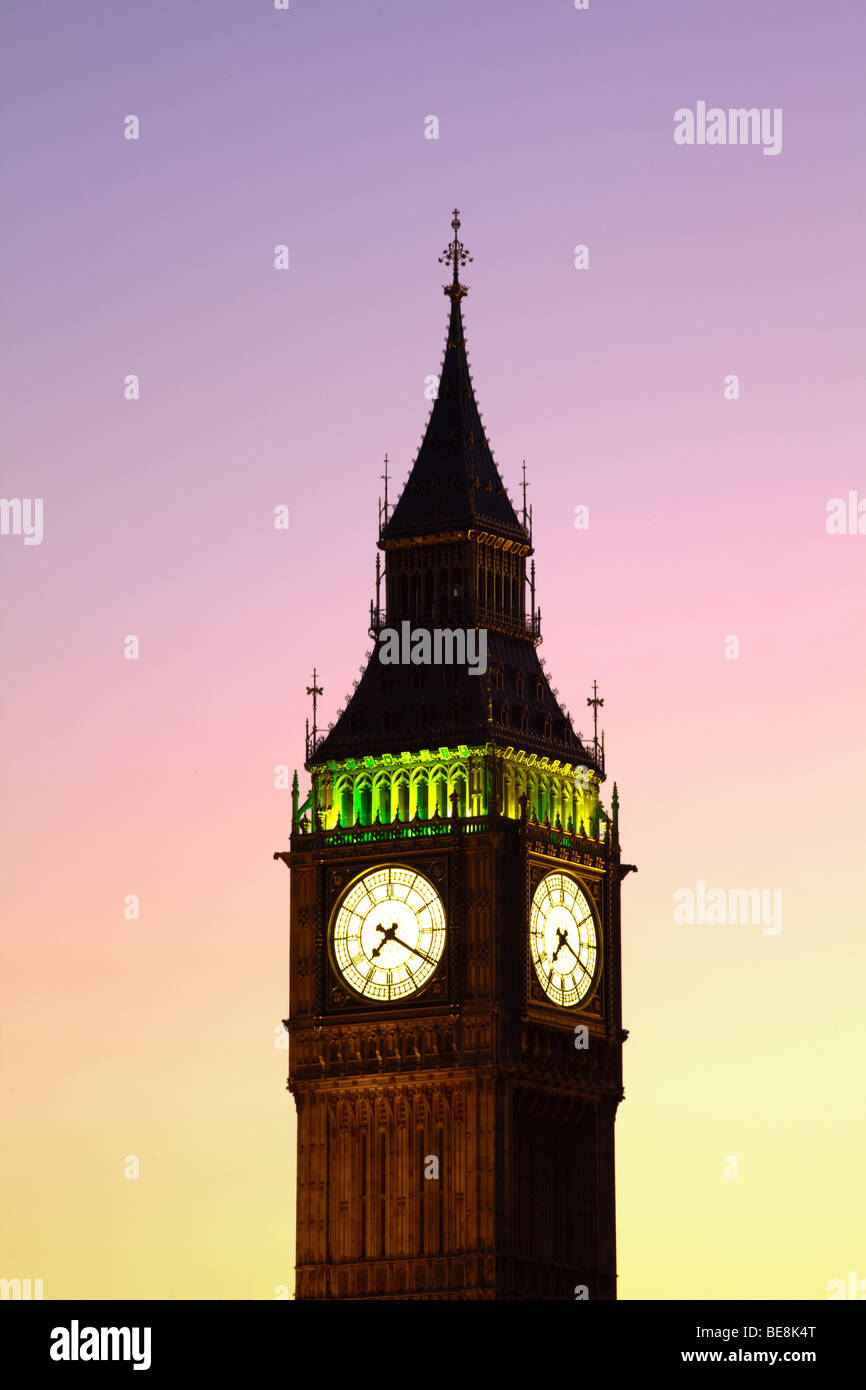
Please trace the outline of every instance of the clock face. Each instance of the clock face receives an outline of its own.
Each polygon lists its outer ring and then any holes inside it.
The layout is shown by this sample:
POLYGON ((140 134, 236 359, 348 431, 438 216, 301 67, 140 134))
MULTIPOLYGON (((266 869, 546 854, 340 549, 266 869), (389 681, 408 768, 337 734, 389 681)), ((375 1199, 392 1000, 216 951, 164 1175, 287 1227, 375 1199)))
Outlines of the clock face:
POLYGON ((586 897, 576 882, 562 873, 553 872, 539 883, 533 898, 530 917, 530 937, 532 957, 538 978, 545 992, 554 1003, 567 1007, 577 1004, 587 996, 595 980, 599 949, 595 919, 586 897))
POLYGON ((442 956, 445 944, 445 916, 442 901, 432 884, 421 874, 402 866, 385 866, 365 874, 351 886, 341 902, 334 921, 332 946, 335 965, 348 987, 363 998, 384 1002, 399 1000, 418 991, 430 979, 442 956))

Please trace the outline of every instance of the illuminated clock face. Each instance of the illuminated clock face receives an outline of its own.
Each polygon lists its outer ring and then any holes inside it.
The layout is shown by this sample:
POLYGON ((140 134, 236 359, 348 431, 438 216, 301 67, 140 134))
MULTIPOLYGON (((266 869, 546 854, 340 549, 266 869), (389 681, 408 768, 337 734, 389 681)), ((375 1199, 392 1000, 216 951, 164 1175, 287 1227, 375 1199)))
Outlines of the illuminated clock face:
POLYGON ((422 989, 438 965, 445 947, 445 916, 442 901, 432 884, 422 875, 406 867, 393 866, 374 869, 355 882, 343 898, 336 915, 333 930, 333 954, 336 967, 347 985, 357 994, 375 1001, 388 1002, 402 999, 422 989))
POLYGON ((566 1007, 578 1004, 587 996, 595 981, 599 949, 595 919, 586 897, 574 880, 556 871, 546 876, 538 886, 533 898, 530 917, 530 937, 532 957, 538 978, 547 996, 555 1003, 566 1007))

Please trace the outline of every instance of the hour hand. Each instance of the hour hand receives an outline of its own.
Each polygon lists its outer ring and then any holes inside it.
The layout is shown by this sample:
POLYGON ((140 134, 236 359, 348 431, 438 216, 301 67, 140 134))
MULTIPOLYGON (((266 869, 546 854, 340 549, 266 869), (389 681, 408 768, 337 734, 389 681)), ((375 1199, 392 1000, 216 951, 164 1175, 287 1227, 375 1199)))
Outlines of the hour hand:
POLYGON ((567 932, 559 928, 557 930, 557 946, 551 957, 551 963, 555 962, 563 946, 568 946, 571 950, 567 937, 567 932))
POLYGON ((382 939, 376 947, 370 953, 371 959, 375 959, 381 952, 385 945, 396 937, 397 924, 393 923, 388 929, 379 924, 377 925, 376 930, 382 933, 382 939))

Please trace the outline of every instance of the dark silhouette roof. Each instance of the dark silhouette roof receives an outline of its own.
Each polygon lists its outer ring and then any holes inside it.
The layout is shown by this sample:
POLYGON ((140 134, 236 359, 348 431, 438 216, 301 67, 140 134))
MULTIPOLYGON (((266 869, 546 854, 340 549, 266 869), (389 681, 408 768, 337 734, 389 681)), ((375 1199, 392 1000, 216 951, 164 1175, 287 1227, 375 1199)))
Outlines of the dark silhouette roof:
MULTIPOLYGON (((477 596, 464 596, 467 609, 441 626, 483 629, 487 632, 487 674, 472 675, 466 665, 384 665, 377 641, 352 695, 331 728, 308 749, 307 766, 389 753, 492 744, 604 770, 596 749, 581 740, 551 688, 535 647, 541 635, 535 611, 525 620, 524 607, 483 611, 477 596)), ((441 259, 453 265, 453 281, 443 289, 451 302, 447 342, 437 397, 414 466, 396 506, 380 530, 379 546, 392 556, 416 538, 435 547, 451 530, 492 532, 497 547, 502 539, 519 556, 525 581, 525 556, 531 552, 531 536, 517 517, 493 459, 476 404, 466 352, 460 303, 468 291, 459 281, 459 267, 470 258, 458 237, 460 215, 454 210, 454 238, 441 259)), ((397 628, 405 614, 389 610, 387 617, 397 628)))
POLYGON ((416 752, 423 748, 475 746, 491 743, 501 747, 512 746, 553 759, 593 766, 592 748, 579 739, 551 689, 534 645, 530 641, 491 630, 488 635, 488 670, 484 676, 470 675, 465 665, 382 665, 376 647, 344 711, 313 754, 310 764, 403 751, 416 752))
POLYGON ((476 402, 467 357, 461 309, 462 286, 445 288, 452 300, 444 358, 438 390, 422 444, 402 493, 381 533, 384 540, 407 535, 419 535, 459 526, 486 526, 513 538, 526 538, 527 533, 519 521, 504 486, 490 448, 476 402))

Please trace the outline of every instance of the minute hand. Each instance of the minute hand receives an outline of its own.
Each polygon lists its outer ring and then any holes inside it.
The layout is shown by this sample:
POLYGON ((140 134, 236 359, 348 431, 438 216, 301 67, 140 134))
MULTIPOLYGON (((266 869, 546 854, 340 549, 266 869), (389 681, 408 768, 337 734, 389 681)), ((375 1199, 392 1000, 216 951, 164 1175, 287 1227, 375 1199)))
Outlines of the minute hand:
POLYGON ((431 964, 436 964, 433 958, 402 940, 400 937, 394 934, 391 939, 405 948, 431 964))
POLYGON ((589 977, 590 973, 585 967, 579 956, 571 945, 566 936, 566 938, 562 944, 566 945, 571 952, 575 960, 585 976, 589 977))

